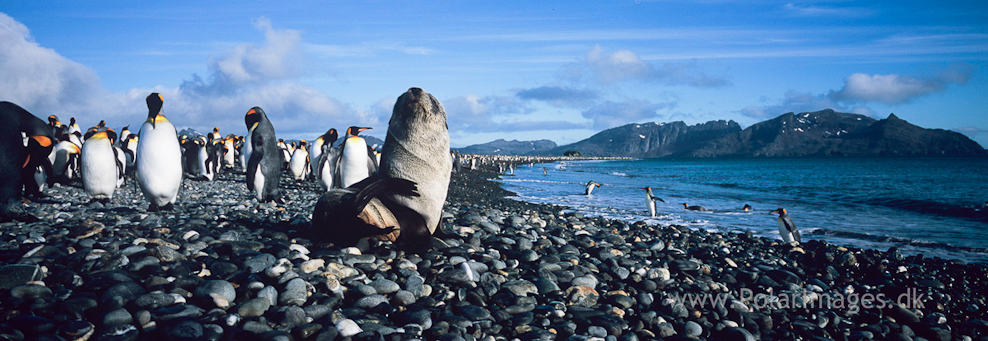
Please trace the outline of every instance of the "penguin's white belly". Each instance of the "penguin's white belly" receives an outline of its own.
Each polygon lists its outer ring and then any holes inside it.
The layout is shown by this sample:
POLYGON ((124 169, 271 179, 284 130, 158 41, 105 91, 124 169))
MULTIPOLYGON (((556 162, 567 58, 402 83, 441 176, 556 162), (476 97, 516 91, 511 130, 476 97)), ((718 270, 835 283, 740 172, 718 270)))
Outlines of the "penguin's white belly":
POLYGON ((235 156, 234 149, 232 143, 225 143, 225 146, 227 151, 224 155, 224 166, 227 168, 231 168, 235 167, 235 156))
POLYGON ((324 190, 328 190, 332 188, 333 184, 333 176, 331 168, 328 159, 325 164, 318 168, 320 173, 319 177, 320 183, 324 190))
POLYGON ((340 188, 346 188, 370 176, 368 166, 368 157, 366 148, 357 148, 344 148, 340 168, 341 181, 340 188))
POLYGON ((258 201, 262 201, 265 182, 265 178, 263 173, 260 167, 256 167, 254 179, 254 188, 255 196, 258 201))
POLYGON ((137 148, 136 160, 138 182, 147 200, 155 205, 160 206, 175 202, 182 179, 182 153, 173 124, 166 122, 159 122, 156 128, 152 128, 151 123, 145 123, 142 127, 137 148))
POLYGON ((308 157, 308 153, 304 150, 298 148, 293 155, 290 162, 290 169, 294 179, 297 180, 302 180, 306 177, 307 173, 306 172, 308 167, 306 163, 306 158, 308 157))
POLYGON ((647 193, 646 195, 646 203, 648 207, 651 218, 656 216, 656 204, 654 200, 647 193))
POLYGON ((212 166, 207 167, 206 162, 208 158, 208 154, 205 146, 199 148, 198 155, 198 159, 200 167, 200 174, 210 180, 213 178, 212 166))
POLYGON ((82 164, 81 165, 81 172, 84 188, 87 194, 96 199, 111 199, 116 186, 117 180, 117 173, 116 160, 113 154, 113 149, 108 140, 102 140, 98 141, 91 141, 83 146, 81 153, 82 164))

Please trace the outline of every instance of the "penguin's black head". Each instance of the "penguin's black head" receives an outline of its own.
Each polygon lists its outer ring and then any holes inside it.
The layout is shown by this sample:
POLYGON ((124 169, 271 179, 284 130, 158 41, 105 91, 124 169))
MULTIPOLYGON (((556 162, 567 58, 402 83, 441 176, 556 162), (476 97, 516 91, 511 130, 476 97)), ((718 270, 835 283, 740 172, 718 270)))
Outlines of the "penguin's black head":
POLYGON ((351 136, 356 136, 362 131, 371 129, 373 128, 367 127, 362 127, 352 126, 347 129, 347 134, 351 136))
POLYGON ((117 133, 112 129, 106 129, 107 138, 108 138, 111 144, 112 144, 116 143, 117 139, 117 133))
POLYGON ((124 130, 124 131, 129 130, 129 125, 126 126, 121 129, 124 130))
POLYGON ((323 135, 324 137, 324 143, 331 145, 337 141, 338 139, 338 133, 336 129, 335 128, 331 128, 323 135))
POLYGON ((158 93, 154 92, 147 96, 146 101, 149 110, 148 117, 151 121, 152 127, 156 127, 155 117, 161 113, 163 104, 163 97, 158 93))
POLYGON ((48 121, 49 125, 54 126, 58 125, 59 120, 58 120, 57 116, 53 115, 51 115, 48 117, 48 121))
POLYGON ((101 128, 105 127, 105 120, 101 120, 98 124, 97 127, 101 128))
POLYGON ((785 214, 787 214, 786 209, 782 208, 779 208, 768 213, 773 214, 778 214, 781 216, 785 214))
POLYGON ((70 117, 70 124, 76 124, 76 118, 74 117, 70 117))
POLYGON ((744 212, 745 211, 749 211, 753 209, 749 204, 745 204, 743 207, 744 212))
POLYGON ((265 114, 263 110, 259 107, 252 107, 245 115, 245 123, 248 130, 252 129, 253 126, 258 123, 265 114))

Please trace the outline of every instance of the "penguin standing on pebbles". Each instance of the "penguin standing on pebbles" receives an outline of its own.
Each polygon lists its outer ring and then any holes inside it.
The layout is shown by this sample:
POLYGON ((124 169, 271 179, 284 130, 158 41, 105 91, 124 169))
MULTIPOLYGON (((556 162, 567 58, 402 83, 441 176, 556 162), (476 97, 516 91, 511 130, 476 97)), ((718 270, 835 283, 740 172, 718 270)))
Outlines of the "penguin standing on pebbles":
POLYGON ((370 129, 352 126, 347 129, 347 136, 343 142, 341 155, 338 163, 339 185, 340 188, 346 188, 368 177, 377 171, 377 163, 372 151, 367 145, 365 140, 357 135, 362 131, 370 129))
POLYGON ((282 168, 283 160, 274 128, 261 107, 254 107, 245 114, 245 122, 249 132, 250 141, 244 141, 251 144, 251 151, 247 162, 246 179, 248 189, 254 192, 258 202, 280 201, 279 177, 282 168))
POLYGON ((171 210, 176 200, 182 180, 182 152, 175 126, 162 114, 163 98, 159 93, 152 93, 146 99, 149 113, 138 134, 139 142, 137 146, 136 161, 136 172, 138 183, 145 197, 149 203, 149 211, 166 210, 171 210))
POLYGON ((800 243, 801 239, 800 234, 795 224, 788 214, 785 208, 779 208, 769 213, 771 214, 779 214, 778 221, 778 227, 780 235, 785 243, 800 243))
POLYGON ((27 168, 32 159, 47 159, 53 144, 55 130, 44 121, 17 105, 6 101, 0 101, 0 136, 0 191, 0 221, 4 222, 14 220, 25 222, 35 222, 39 219, 28 213, 24 209, 21 201, 24 182, 32 178, 35 168, 27 168), (27 136, 29 146, 33 142, 41 148, 26 149, 23 136, 27 136))
POLYGON ((323 152, 323 146, 328 144, 331 149, 338 138, 338 131, 334 128, 330 128, 327 132, 317 138, 312 144, 311 148, 309 148, 311 172, 315 178, 320 179, 319 169, 319 161, 323 152))
POLYGON ((118 183, 118 179, 121 173, 119 157, 113 142, 116 138, 115 131, 107 129, 100 129, 96 131, 89 130, 86 135, 86 142, 81 149, 81 174, 84 190, 92 199, 105 204, 111 200, 118 183))
POLYGON ((294 180, 305 180, 307 177, 310 169, 309 162, 309 154, 306 147, 307 144, 305 140, 302 140, 299 145, 292 154, 290 161, 289 168, 294 180))

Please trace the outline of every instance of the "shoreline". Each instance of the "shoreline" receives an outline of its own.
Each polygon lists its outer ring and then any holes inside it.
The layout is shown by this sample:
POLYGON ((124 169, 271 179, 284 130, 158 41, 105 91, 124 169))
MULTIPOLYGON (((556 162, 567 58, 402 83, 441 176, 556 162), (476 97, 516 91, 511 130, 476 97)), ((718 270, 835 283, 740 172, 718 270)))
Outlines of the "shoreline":
POLYGON ((498 176, 495 163, 476 171, 463 170, 453 175, 442 222, 431 251, 421 254, 396 253, 388 242, 363 243, 351 249, 299 239, 297 232, 307 226, 319 186, 281 178, 286 205, 257 204, 246 191, 242 173, 220 173, 217 181, 184 181, 176 211, 159 214, 146 212, 146 204, 131 183, 123 185, 109 205, 92 204, 78 187, 49 189, 52 197, 25 205, 44 222, 0 225, 0 337, 35 339, 56 335, 65 339, 116 340, 150 339, 265 340, 514 340, 643 340, 652 339, 765 340, 802 338, 862 339, 907 339, 920 336, 930 340, 988 339, 988 319, 984 307, 988 269, 983 265, 836 246, 814 240, 795 248, 749 234, 723 234, 564 213, 567 207, 521 202, 491 179, 498 176), (918 300, 879 306, 877 302, 894 303, 901 296, 918 300))

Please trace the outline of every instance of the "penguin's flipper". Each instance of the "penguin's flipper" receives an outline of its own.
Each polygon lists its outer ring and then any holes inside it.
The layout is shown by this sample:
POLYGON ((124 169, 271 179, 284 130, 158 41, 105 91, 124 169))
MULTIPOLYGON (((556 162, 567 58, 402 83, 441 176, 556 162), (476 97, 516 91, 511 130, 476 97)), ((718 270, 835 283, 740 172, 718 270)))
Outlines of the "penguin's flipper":
POLYGON ((654 201, 652 202, 657 201, 659 201, 665 203, 667 202, 662 199, 658 197, 654 197, 654 196, 650 198, 654 201))
POLYGON ((119 158, 118 149, 114 147, 111 147, 112 150, 114 155, 114 161, 116 166, 117 174, 117 178, 119 179, 123 179, 124 177, 124 166, 122 162, 121 162, 119 158))
POLYGON ((368 174, 373 174, 378 171, 379 167, 375 153, 375 151, 372 147, 368 146, 367 147, 368 158, 367 160, 368 174))
POLYGON ((792 219, 787 216, 786 218, 782 220, 788 232, 792 233, 793 239, 798 242, 801 242, 801 240, 799 232, 795 224, 792 220, 792 219))

